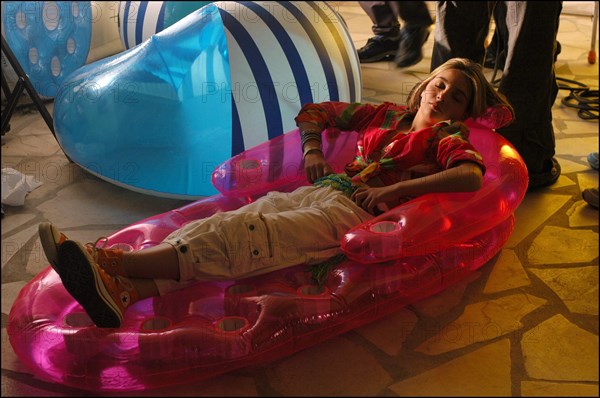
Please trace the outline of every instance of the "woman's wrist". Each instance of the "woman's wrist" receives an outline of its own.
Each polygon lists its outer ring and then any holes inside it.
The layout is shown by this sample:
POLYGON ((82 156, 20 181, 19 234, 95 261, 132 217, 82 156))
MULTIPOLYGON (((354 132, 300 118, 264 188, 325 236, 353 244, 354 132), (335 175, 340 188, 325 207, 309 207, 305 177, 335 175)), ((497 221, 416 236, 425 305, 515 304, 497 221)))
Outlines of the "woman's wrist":
POLYGON ((306 142, 311 141, 316 141, 320 147, 322 139, 321 135, 321 131, 315 130, 302 130, 301 133, 301 147, 304 149, 306 142))
POLYGON ((320 130, 316 129, 316 127, 301 129, 301 148, 303 153, 302 157, 303 161, 309 153, 318 152, 322 154, 321 145, 322 139, 320 130))
POLYGON ((305 149, 304 149, 302 158, 303 160, 307 157, 306 156, 312 153, 318 153, 322 155, 323 155, 321 148, 317 147, 309 147, 305 149))

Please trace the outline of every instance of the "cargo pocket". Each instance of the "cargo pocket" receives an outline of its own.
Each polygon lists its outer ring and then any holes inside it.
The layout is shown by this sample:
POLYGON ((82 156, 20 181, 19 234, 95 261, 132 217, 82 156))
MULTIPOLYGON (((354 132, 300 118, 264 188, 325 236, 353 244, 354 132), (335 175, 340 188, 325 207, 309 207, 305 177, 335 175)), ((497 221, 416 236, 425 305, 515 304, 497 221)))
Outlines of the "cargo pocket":
POLYGON ((261 213, 257 213, 255 216, 249 219, 244 222, 248 235, 248 239, 251 257, 254 260, 258 260, 266 258, 271 258, 273 255, 270 240, 270 235, 269 230, 261 213))
POLYGON ((223 238, 230 261, 231 275, 234 277, 251 273, 269 264, 272 257, 271 245, 269 240, 270 236, 269 231, 261 213, 254 212, 252 213, 241 213, 236 217, 226 220, 220 224, 220 232, 223 238))

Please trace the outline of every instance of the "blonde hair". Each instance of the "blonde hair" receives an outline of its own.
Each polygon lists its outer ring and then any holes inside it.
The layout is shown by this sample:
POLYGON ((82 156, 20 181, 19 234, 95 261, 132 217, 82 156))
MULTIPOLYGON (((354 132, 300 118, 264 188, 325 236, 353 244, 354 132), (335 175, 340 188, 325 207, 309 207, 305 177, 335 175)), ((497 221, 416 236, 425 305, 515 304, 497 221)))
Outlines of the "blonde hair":
POLYGON ((416 114, 419 108, 421 100, 421 96, 429 82, 442 72, 449 69, 455 69, 461 71, 466 78, 472 89, 472 93, 466 113, 468 117, 476 118, 485 113, 488 108, 495 105, 503 105, 507 107, 514 118, 514 110, 504 95, 500 93, 488 82, 483 73, 480 65, 466 58, 452 58, 432 71, 428 77, 416 85, 411 91, 408 98, 407 103, 410 113, 416 114))

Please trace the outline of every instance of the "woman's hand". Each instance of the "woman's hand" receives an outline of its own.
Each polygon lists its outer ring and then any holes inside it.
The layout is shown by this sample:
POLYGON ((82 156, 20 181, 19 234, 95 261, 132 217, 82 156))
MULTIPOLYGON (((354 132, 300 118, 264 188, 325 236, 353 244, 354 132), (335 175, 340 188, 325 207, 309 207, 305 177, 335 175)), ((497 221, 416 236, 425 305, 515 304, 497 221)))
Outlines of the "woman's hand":
POLYGON ((359 206, 371 214, 377 215, 384 211, 387 211, 390 207, 390 203, 397 203, 397 195, 395 191, 388 186, 382 187, 360 187, 351 195, 351 199, 359 206))
POLYGON ((441 123, 434 126, 433 130, 439 133, 441 132, 446 136, 455 134, 459 132, 463 135, 468 134, 469 129, 463 122, 459 121, 454 121, 449 125, 444 124, 446 123, 441 123))
POLYGON ((317 179, 322 177, 326 175, 333 174, 333 169, 326 161, 322 152, 318 150, 314 150, 306 154, 304 161, 304 166, 307 179, 311 184, 317 179))
POLYGON ((430 193, 471 192, 480 189, 483 182, 483 173, 481 168, 478 164, 471 162, 464 162, 454 167, 437 173, 421 177, 402 181, 388 186, 378 187, 360 187, 351 195, 351 199, 359 206, 372 214, 377 215, 382 209, 377 207, 384 204, 392 208, 402 203, 411 198, 430 193))

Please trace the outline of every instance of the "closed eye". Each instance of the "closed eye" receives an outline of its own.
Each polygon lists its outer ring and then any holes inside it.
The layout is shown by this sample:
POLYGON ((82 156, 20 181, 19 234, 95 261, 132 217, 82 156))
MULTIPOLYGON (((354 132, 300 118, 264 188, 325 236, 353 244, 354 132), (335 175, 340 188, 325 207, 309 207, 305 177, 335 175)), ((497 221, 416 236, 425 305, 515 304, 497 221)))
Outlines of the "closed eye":
POLYGON ((466 99, 460 92, 454 95, 453 96, 454 100, 460 103, 466 102, 465 101, 466 99))

